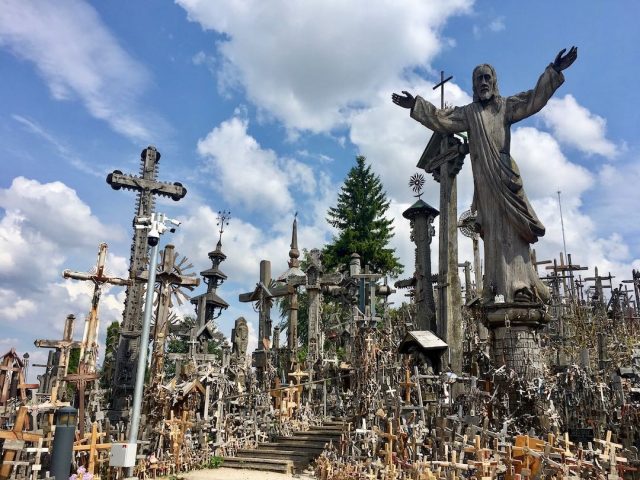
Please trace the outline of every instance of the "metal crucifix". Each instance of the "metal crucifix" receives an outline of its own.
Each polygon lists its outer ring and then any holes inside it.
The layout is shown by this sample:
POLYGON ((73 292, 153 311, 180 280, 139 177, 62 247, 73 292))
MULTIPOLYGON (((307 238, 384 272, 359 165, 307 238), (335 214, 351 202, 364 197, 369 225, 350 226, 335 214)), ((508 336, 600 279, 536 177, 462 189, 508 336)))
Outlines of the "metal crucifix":
POLYGON ((439 88, 441 89, 441 109, 445 109, 444 98, 444 84, 449 81, 453 79, 453 76, 449 76, 449 77, 445 79, 444 76, 444 71, 441 71, 441 81, 433 87, 433 91, 439 88))

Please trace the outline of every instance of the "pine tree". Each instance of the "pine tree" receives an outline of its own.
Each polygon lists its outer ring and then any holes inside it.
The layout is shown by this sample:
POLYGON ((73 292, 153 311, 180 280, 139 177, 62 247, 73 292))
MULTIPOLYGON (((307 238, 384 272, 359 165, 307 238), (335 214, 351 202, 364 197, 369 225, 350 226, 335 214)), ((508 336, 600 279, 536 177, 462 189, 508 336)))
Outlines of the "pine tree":
POLYGON ((393 249, 388 247, 389 242, 393 236, 393 220, 386 219, 384 214, 388 211, 390 203, 386 196, 380 178, 371 171, 371 166, 366 164, 365 156, 357 156, 355 166, 349 171, 338 197, 337 206, 329 208, 327 221, 340 232, 324 250, 323 263, 328 269, 342 265, 348 265, 352 254, 357 252, 361 258, 362 265, 369 265, 372 271, 397 276, 404 270, 393 249))

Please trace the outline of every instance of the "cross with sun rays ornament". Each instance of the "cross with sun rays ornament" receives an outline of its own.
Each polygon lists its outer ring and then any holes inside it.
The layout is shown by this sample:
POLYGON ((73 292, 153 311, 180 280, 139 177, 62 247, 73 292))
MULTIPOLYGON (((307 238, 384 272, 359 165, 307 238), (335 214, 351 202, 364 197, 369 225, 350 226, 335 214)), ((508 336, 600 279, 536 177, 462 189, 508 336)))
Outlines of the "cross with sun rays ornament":
POLYGON ((422 190, 424 186, 425 182, 424 176, 420 173, 416 173, 410 177, 409 185, 416 194, 417 195, 413 195, 419 199, 420 199, 422 194, 422 190))

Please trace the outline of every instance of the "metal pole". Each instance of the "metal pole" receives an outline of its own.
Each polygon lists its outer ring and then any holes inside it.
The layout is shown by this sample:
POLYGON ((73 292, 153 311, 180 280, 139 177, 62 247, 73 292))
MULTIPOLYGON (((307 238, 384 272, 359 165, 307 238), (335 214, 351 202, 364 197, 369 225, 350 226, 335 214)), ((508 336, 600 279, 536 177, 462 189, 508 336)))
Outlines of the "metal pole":
POLYGON ((561 192, 559 189, 557 192, 559 208, 561 223, 561 224, 563 243, 564 255, 566 259, 567 257, 567 252, 565 234, 562 209, 561 202, 561 197, 560 199, 561 192))
POLYGON ((129 443, 136 444, 140 420, 146 363, 147 354, 154 295, 158 253, 158 243, 151 247, 149 270, 145 303, 144 317, 140 340, 138 362, 136 380, 134 393, 132 415, 129 436, 129 443))

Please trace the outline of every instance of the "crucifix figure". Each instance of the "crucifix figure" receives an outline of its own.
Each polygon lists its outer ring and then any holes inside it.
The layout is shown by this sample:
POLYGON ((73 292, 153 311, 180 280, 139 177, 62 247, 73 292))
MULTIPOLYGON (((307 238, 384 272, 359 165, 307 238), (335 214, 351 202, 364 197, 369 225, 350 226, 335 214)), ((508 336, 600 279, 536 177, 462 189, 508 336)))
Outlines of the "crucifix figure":
POLYGON ((80 347, 80 361, 85 363, 89 371, 95 371, 98 349, 97 339, 99 326, 98 308, 102 287, 105 283, 114 285, 125 286, 131 283, 129 280, 108 276, 105 271, 105 264, 108 247, 106 243, 101 243, 99 247, 98 258, 95 270, 86 273, 68 270, 64 270, 63 277, 67 279, 71 279, 89 281, 93 282, 94 286, 91 308, 90 312, 86 319, 83 337, 80 347))
POLYGON ((475 191, 473 205, 473 210, 477 211, 477 221, 480 234, 484 241, 485 265, 485 288, 483 292, 483 304, 493 304, 496 298, 504 299, 503 303, 539 303, 548 299, 548 292, 536 274, 530 259, 530 245, 546 232, 533 210, 525 194, 517 165, 510 155, 510 125, 539 112, 564 81, 562 71, 570 66, 577 57, 577 48, 572 47, 567 55, 563 49, 543 73, 534 89, 505 98, 499 95, 495 70, 490 65, 482 64, 474 69, 472 78, 473 82, 474 100, 470 105, 448 109, 439 109, 421 97, 416 97, 405 91, 404 95, 392 94, 392 100, 396 105, 410 110, 412 118, 434 131, 444 135, 462 132, 468 132, 475 191))

